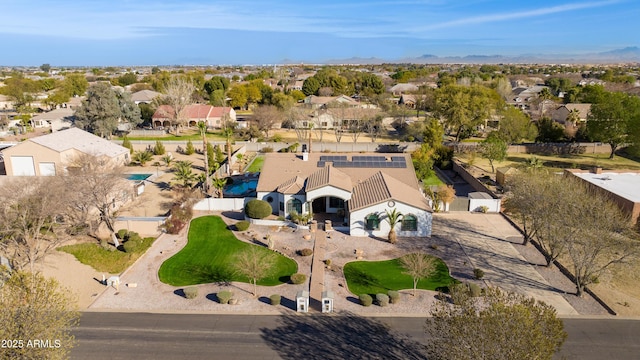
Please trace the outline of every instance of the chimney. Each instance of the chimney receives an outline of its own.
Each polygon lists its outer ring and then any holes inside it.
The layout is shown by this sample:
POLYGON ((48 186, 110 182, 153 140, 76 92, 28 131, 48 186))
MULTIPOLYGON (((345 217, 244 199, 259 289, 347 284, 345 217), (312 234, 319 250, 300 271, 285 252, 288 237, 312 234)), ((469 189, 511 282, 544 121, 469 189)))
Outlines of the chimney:
POLYGON ((596 166, 595 165, 592 169, 592 173, 597 174, 602 174, 602 167, 596 166))
POLYGON ((308 161, 308 157, 307 146, 308 145, 304 144, 302 146, 302 160, 304 161, 308 161))

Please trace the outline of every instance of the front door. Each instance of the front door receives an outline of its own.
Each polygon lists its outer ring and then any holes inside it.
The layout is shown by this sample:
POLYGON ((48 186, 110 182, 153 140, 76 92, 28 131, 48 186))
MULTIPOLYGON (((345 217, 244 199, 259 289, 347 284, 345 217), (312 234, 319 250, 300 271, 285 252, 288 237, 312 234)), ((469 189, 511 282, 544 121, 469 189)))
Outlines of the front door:
POLYGON ((325 213, 326 211, 326 198, 322 197, 313 200, 312 205, 313 213, 317 214, 320 213, 325 213))

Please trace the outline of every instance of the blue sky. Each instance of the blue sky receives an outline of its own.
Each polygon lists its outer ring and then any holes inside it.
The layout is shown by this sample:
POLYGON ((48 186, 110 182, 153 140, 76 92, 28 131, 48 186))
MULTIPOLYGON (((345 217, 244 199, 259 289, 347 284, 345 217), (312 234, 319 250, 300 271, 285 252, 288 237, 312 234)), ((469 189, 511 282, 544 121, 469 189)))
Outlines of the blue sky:
POLYGON ((354 0, 292 1, 230 0, 224 1, 184 0, 3 0, 0 6, 0 65, 36 65, 40 64, 90 66, 121 65, 256 64, 280 63, 285 60, 310 63, 355 57, 393 60, 430 54, 440 56, 548 54, 580 54, 605 51, 639 45, 640 0, 571 1, 411 0, 383 0, 361 1, 354 0))

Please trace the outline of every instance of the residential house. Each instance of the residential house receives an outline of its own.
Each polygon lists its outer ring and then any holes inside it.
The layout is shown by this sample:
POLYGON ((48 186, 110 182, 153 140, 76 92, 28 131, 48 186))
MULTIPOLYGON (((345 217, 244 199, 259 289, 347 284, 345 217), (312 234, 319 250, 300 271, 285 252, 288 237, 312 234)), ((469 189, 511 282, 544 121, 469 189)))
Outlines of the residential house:
POLYGON ((418 86, 413 84, 407 83, 399 83, 390 88, 390 92, 395 96, 399 96, 403 94, 408 93, 415 92, 419 90, 418 86))
POLYGON ((342 106, 349 107, 357 107, 361 104, 353 99, 345 95, 343 95, 332 97, 324 97, 320 96, 310 95, 303 100, 303 104, 307 107, 314 109, 342 106))
POLYGON ((71 127, 75 118, 74 114, 75 112, 72 108, 68 107, 63 107, 45 113, 39 114, 35 116, 31 119, 31 123, 34 128, 50 128, 52 132, 61 130, 66 129, 71 127))
POLYGON ((131 97, 132 101, 137 105, 141 103, 149 104, 156 98, 160 96, 162 96, 162 94, 158 92, 150 90, 142 90, 132 94, 131 97))
MULTIPOLYGON (((186 122, 187 126, 196 126, 197 123, 201 122, 205 122, 209 128, 221 128, 225 124, 223 120, 236 121, 236 113, 234 109, 230 107, 215 107, 210 105, 200 104, 193 104, 185 107, 183 111, 183 116, 186 122)), ((170 105, 160 105, 152 117, 153 126, 158 127, 171 128, 171 123, 175 117, 175 111, 170 105)))
POLYGON ((409 154, 385 154, 381 153, 328 155, 320 153, 303 153, 302 154, 288 153, 276 153, 266 154, 264 164, 257 186, 257 198, 266 201, 271 205, 273 214, 289 218, 294 213, 302 214, 312 213, 317 220, 330 219, 334 228, 347 232, 353 236, 387 236, 391 226, 385 221, 387 211, 398 210, 404 217, 400 224, 396 224, 398 236, 430 236, 432 224, 432 210, 419 185, 409 154))
POLYGON ((78 128, 72 128, 45 135, 28 139, 14 146, 2 150, 2 155, 4 159, 7 176, 41 176, 56 175, 60 171, 64 171, 78 156, 89 155, 105 159, 116 164, 125 164, 129 162, 129 149, 97 136, 78 128))
POLYGON ((552 112, 552 119, 557 122, 564 125, 572 125, 574 126, 586 122, 591 108, 591 104, 585 103, 569 103, 560 106, 552 112), (575 114, 575 117, 571 114, 575 114))

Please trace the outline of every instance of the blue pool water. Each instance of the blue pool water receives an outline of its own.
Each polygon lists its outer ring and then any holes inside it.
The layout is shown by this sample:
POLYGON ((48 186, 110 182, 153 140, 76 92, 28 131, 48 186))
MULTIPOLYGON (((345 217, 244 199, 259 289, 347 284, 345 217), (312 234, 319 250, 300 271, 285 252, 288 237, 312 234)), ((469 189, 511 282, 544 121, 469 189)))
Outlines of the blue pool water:
POLYGON ((127 176, 127 180, 138 181, 140 181, 145 180, 151 176, 153 175, 151 174, 128 174, 127 176))
POLYGON ((237 181, 231 184, 224 187, 223 192, 225 196, 239 196, 243 195, 248 194, 255 191, 257 187, 258 179, 248 179, 250 180, 237 181))

